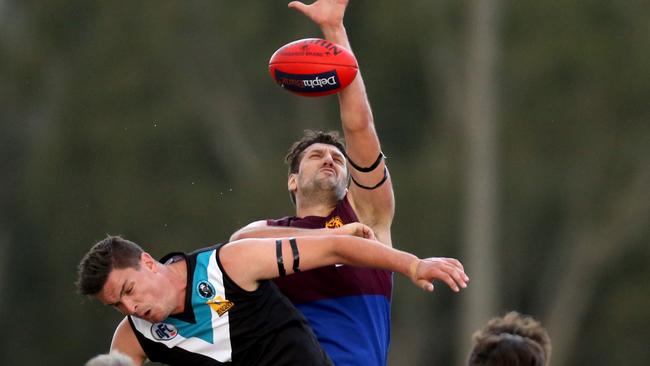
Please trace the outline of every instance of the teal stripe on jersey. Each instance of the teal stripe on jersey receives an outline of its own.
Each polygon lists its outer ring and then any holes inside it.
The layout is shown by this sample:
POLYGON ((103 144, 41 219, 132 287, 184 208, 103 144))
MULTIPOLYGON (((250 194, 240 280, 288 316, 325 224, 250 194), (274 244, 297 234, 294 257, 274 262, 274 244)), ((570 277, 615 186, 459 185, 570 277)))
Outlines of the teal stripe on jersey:
POLYGON ((212 316, 210 306, 197 306, 198 304, 206 304, 207 300, 197 295, 198 284, 202 281, 208 282, 208 268, 210 256, 215 251, 207 251, 197 254, 196 265, 194 272, 192 288, 186 290, 191 292, 191 300, 196 322, 195 324, 185 322, 171 317, 164 321, 173 324, 177 329, 180 335, 186 338, 197 337, 214 345, 214 339, 212 323, 212 316))

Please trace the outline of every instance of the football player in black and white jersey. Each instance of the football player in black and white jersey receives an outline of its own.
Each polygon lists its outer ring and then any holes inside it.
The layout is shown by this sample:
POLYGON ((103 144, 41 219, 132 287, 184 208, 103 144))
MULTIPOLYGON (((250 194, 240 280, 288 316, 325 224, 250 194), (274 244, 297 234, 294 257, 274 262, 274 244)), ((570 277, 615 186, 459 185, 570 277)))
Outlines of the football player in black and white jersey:
POLYGON ((80 262, 77 286, 81 294, 94 297, 104 304, 111 305, 127 316, 117 327, 110 349, 130 356, 136 365, 142 365, 147 359, 172 365, 331 365, 330 359, 321 348, 303 317, 268 279, 337 263, 390 270, 407 276, 418 286, 427 291, 433 291, 432 280, 442 280, 455 292, 467 286, 468 278, 460 262, 451 258, 434 258, 420 259, 415 255, 394 249, 376 242, 372 231, 363 224, 353 223, 331 231, 335 235, 276 239, 246 239, 204 248, 191 253, 170 253, 158 261, 134 243, 117 236, 110 236, 95 244, 80 262))

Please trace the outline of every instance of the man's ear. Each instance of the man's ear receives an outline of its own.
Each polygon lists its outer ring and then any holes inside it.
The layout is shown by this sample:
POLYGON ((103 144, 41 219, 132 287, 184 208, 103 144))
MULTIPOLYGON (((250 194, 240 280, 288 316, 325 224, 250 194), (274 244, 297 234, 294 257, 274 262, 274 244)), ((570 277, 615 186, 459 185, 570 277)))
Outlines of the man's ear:
POLYGON ((141 265, 155 273, 156 271, 157 273, 157 262, 149 253, 145 252, 144 251, 141 255, 140 260, 141 265))
POLYGON ((289 175, 288 180, 287 186, 289 191, 295 193, 297 189, 297 174, 293 173, 289 175))

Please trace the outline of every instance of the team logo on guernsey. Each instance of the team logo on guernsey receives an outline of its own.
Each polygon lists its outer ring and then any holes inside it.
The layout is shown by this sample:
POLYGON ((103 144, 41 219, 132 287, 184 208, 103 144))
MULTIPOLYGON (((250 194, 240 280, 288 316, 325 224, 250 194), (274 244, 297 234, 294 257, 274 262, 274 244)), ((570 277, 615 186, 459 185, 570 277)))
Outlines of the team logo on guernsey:
POLYGON ((207 303, 211 308, 211 309, 217 313, 220 318, 223 314, 224 314, 234 306, 234 303, 230 301, 223 298, 222 296, 218 295, 213 299, 208 301, 207 303))
POLYGON ((161 341, 166 341, 170 340, 174 338, 178 335, 178 332, 174 325, 165 323, 156 323, 151 326, 151 333, 154 339, 161 341))
POLYGON ((212 299, 216 293, 214 287, 209 282, 205 281, 200 281, 197 286, 197 291, 199 295, 203 298, 208 299, 212 299))
POLYGON ((327 221, 325 225, 325 228, 336 228, 340 227, 344 225, 342 220, 339 216, 335 216, 327 221))

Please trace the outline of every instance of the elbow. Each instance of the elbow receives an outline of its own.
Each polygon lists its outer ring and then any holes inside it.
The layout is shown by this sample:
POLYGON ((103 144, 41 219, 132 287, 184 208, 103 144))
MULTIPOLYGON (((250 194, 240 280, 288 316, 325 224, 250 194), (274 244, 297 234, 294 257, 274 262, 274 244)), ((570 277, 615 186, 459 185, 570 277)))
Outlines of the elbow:
POLYGON ((364 132, 368 130, 374 130, 374 123, 372 114, 369 110, 365 112, 361 112, 354 114, 348 114, 342 113, 341 117, 343 121, 348 121, 344 127, 350 133, 359 133, 364 132))

